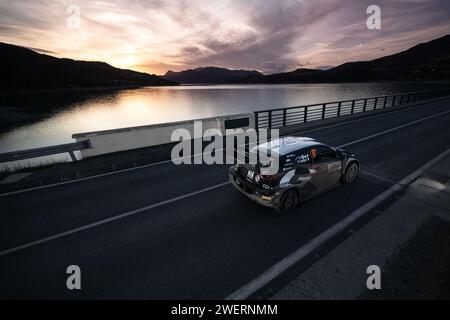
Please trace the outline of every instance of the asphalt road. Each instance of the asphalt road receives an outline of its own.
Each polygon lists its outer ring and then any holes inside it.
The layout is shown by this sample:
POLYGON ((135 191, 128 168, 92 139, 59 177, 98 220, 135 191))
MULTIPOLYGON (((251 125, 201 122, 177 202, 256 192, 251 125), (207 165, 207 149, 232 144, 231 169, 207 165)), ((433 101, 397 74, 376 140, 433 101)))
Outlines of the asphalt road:
POLYGON ((305 203, 292 216, 279 216, 273 210, 258 206, 227 184, 227 166, 186 165, 178 166, 169 163, 27 192, 0 197, 0 298, 124 298, 167 299, 224 298, 280 260, 378 195, 391 185, 391 181, 398 181, 450 147, 450 111, 448 100, 351 121, 339 126, 324 127, 300 134, 336 146, 352 143, 345 148, 359 156, 365 173, 354 184, 341 186, 305 203), (66 287, 66 267, 73 264, 80 265, 82 272, 82 290, 69 291, 66 287), (359 142, 355 141, 393 128, 397 129, 359 142), (125 213, 131 214, 115 220, 106 220, 125 213), (439 114, 439 116, 411 124, 415 121, 439 114))

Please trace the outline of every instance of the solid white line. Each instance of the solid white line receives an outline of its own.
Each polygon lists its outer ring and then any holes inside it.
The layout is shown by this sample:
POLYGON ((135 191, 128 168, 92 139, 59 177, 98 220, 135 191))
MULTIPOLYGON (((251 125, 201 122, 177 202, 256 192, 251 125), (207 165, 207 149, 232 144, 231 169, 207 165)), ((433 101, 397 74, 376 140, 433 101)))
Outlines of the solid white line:
MULTIPOLYGON (((136 210, 93 223, 88 225, 46 238, 4 251, 0 252, 0 256, 10 252, 13 252, 22 248, 27 248, 27 247, 54 239, 87 229, 134 214, 182 199, 204 192, 218 188, 229 183, 229 181, 221 184, 181 196, 174 198, 136 210)), ((339 147, 347 146, 370 139, 377 136, 411 125, 439 116, 443 114, 450 113, 450 111, 446 111, 440 113, 390 129, 373 135, 350 142, 340 146, 339 147)), ((56 185, 51 185, 49 186, 45 186, 28 189, 0 195, 0 197, 3 196, 29 191, 56 185)), ((107 173, 96 176, 82 178, 76 181, 93 179, 100 176, 107 176, 115 173, 111 172, 112 173, 107 173)), ((122 172, 133 170, 135 168, 123 169, 122 172)), ((72 181, 68 181, 57 184, 58 185, 69 183, 72 181)), ((158 165, 159 163, 146 165, 151 166, 158 165)), ((171 162, 171 160, 167 160, 166 162, 171 162)))
POLYGON ((352 141, 342 145, 338 146, 338 148, 342 148, 348 146, 361 142, 371 139, 378 136, 383 135, 390 132, 398 130, 402 128, 416 124, 430 119, 435 118, 444 114, 446 114, 450 113, 450 110, 449 110, 430 116, 426 117, 422 119, 414 121, 395 127, 375 134, 359 139, 352 141))
MULTIPOLYGON (((20 250, 56 239, 76 233, 85 230, 117 220, 123 218, 148 210, 167 204, 200 194, 206 192, 216 189, 229 184, 229 182, 225 182, 220 184, 177 197, 154 204, 135 210, 102 220, 77 228, 76 228, 51 236, 15 247, 0 252, 0 256, 4 255, 20 250)), ((389 181, 395 184, 396 182, 383 177, 373 175, 363 170, 362 173, 373 176, 379 179, 389 181)))
MULTIPOLYGON (((155 166, 172 163, 172 160, 163 160, 165 161, 156 162, 144 165, 123 169, 110 172, 103 173, 81 178, 74 179, 62 182, 51 184, 20 190, 0 194, 0 197, 3 197, 32 191, 49 188, 63 185, 78 182, 95 179, 98 178, 113 175, 118 173, 122 173, 136 170, 155 166)), ((185 156, 176 159, 181 159, 194 158, 203 154, 193 154, 195 155, 185 156)))
MULTIPOLYGON (((418 104, 420 105, 404 106, 399 109, 389 110, 393 107, 388 107, 385 109, 376 109, 380 110, 390 111, 388 112, 381 112, 373 115, 369 114, 365 117, 360 118, 352 120, 343 121, 335 124, 331 124, 326 126, 322 126, 318 128, 310 129, 293 134, 295 136, 297 136, 306 133, 318 131, 325 129, 336 127, 359 122, 371 119, 390 115, 399 112, 410 111, 411 109, 415 109, 423 106, 423 104, 418 104)), ((358 115, 360 114, 364 116, 365 112, 358 112, 353 115, 358 115)), ((331 119, 338 119, 335 117, 331 117, 324 120, 331 119)), ((438 101, 430 101, 433 102, 440 102, 438 101)), ((373 111, 372 109, 367 112, 373 111)), ((428 103, 423 103, 426 104, 428 103)))
POLYGON ((0 252, 0 256, 2 256, 21 250, 28 248, 57 239, 64 237, 89 229, 102 225, 140 213, 151 209, 172 203, 181 200, 222 187, 229 184, 228 180, 227 182, 222 183, 190 193, 163 201, 138 209, 129 212, 123 213, 118 215, 76 228, 72 229, 47 237, 5 250, 0 252))
POLYGON ((396 184, 397 182, 388 178, 366 171, 368 170, 363 170, 360 172, 364 175, 366 175, 376 179, 391 183, 392 184, 396 184))
MULTIPOLYGON (((73 229, 53 236, 42 239, 0 252, 0 256, 19 250, 62 237, 84 230, 129 216, 147 210, 167 204, 186 198, 205 192, 215 189, 230 183, 228 181, 220 184, 191 193, 187 194, 164 201, 145 207, 129 212, 93 223, 82 227, 73 229)), ((446 111, 423 119, 408 123, 404 125, 391 129, 382 132, 371 136, 353 141, 340 146, 341 147, 346 146, 360 142, 382 134, 384 134, 404 127, 410 125, 430 119, 446 113, 449 113, 450 111, 446 111)), ((88 177, 82 179, 92 179, 98 176, 88 177)), ((107 173, 102 175, 104 176, 109 175, 114 173, 107 173)), ((22 190, 23 193, 32 189, 22 190)), ((130 168, 122 171, 128 171, 134 168, 130 168)), ((157 165, 156 163, 147 166, 157 165)), ((60 184, 68 183, 67 181, 60 184)))
POLYGON ((378 205, 403 187, 409 184, 433 166, 450 154, 450 149, 447 150, 394 185, 353 212, 348 216, 319 235, 267 270, 259 276, 242 287, 227 297, 226 300, 241 300, 247 298, 262 288, 302 259, 334 236, 341 232, 359 218, 373 209, 378 205))
MULTIPOLYGON (((172 163, 172 160, 166 160, 157 162, 125 169, 85 177, 52 184, 29 188, 0 194, 0 197, 4 197, 23 193, 33 191, 74 183, 103 177, 112 175, 146 168, 165 164, 172 163)), ((317 131, 330 128, 344 125, 357 122, 363 121, 377 117, 386 116, 386 112, 374 115, 369 115, 366 117, 360 119, 350 120, 339 123, 299 132, 300 133, 292 134, 295 136, 301 135, 305 133, 317 131)), ((389 114, 410 110, 410 108, 401 109, 389 112, 389 114)), ((412 108, 419 107, 424 104, 413 106, 409 106, 412 108)), ((438 101, 431 101, 423 104, 435 102, 440 102, 438 101)), ((197 157, 200 154, 196 154, 191 157, 197 157)), ((188 157, 183 157, 180 159, 187 158, 188 157)))
POLYGON ((98 178, 113 175, 118 173, 122 173, 139 169, 156 166, 158 165, 170 163, 173 161, 171 160, 162 161, 149 164, 115 171, 99 174, 81 178, 74 179, 62 182, 51 184, 20 190, 0 194, 0 197, 3 197, 32 191, 49 188, 68 184, 78 182, 95 179, 98 178))

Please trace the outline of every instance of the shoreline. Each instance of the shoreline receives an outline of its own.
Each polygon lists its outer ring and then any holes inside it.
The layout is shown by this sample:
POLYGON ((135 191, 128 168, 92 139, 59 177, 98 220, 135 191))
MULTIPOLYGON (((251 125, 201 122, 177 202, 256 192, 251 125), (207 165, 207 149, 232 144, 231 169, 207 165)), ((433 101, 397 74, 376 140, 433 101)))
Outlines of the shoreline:
POLYGON ((173 88, 182 87, 205 86, 221 86, 225 85, 240 86, 251 86, 258 85, 271 86, 294 85, 334 84, 357 84, 388 83, 400 83, 445 84, 450 84, 450 80, 423 80, 425 81, 417 80, 418 81, 412 80, 405 81, 399 80, 392 80, 390 81, 368 81, 360 82, 356 81, 342 82, 301 82, 271 83, 258 82, 250 83, 252 82, 242 83, 235 82, 213 83, 181 83, 177 85, 135 85, 111 87, 106 86, 94 87, 78 87, 56 88, 34 89, 4 90, 0 89, 0 96, 8 95, 29 94, 54 93, 90 93, 129 90, 144 88, 149 87, 153 88, 164 87, 175 87, 173 88))
POLYGON ((53 93, 78 93, 76 92, 85 93, 89 93, 117 91, 125 90, 136 89, 147 87, 178 87, 181 85, 129 85, 131 86, 126 86, 110 87, 106 86, 98 87, 84 87, 62 88, 57 88, 35 89, 30 89, 8 90, 0 90, 0 96, 7 95, 30 94, 53 93))

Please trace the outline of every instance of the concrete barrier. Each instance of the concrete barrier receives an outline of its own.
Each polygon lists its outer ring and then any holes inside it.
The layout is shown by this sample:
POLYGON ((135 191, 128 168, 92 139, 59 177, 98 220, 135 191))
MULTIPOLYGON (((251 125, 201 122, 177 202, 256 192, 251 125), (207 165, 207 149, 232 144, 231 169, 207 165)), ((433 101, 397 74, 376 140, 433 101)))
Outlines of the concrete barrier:
POLYGON ((171 133, 177 129, 187 129, 194 137, 194 121, 201 121, 203 132, 209 129, 218 129, 224 135, 226 129, 234 129, 241 128, 243 129, 254 128, 254 113, 243 114, 199 119, 169 123, 151 125, 116 129, 75 134, 71 136, 79 142, 89 140, 92 147, 81 151, 83 158, 87 158, 100 155, 129 150, 171 143, 171 133))

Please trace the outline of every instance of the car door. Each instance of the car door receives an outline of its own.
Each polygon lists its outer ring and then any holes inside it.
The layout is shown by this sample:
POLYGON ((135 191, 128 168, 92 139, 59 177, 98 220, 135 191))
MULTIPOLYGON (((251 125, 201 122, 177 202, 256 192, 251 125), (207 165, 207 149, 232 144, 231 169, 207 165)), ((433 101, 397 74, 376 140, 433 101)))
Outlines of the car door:
POLYGON ((329 147, 322 145, 312 147, 310 152, 312 160, 313 182, 318 189, 320 191, 338 183, 340 177, 340 173, 342 168, 342 164, 340 160, 338 160, 336 151, 329 147))
POLYGON ((310 148, 304 148, 297 151, 295 159, 296 167, 296 184, 300 187, 303 199, 309 198, 317 193, 317 189, 313 182, 313 178, 314 174, 312 170, 312 159, 310 153, 310 148))

